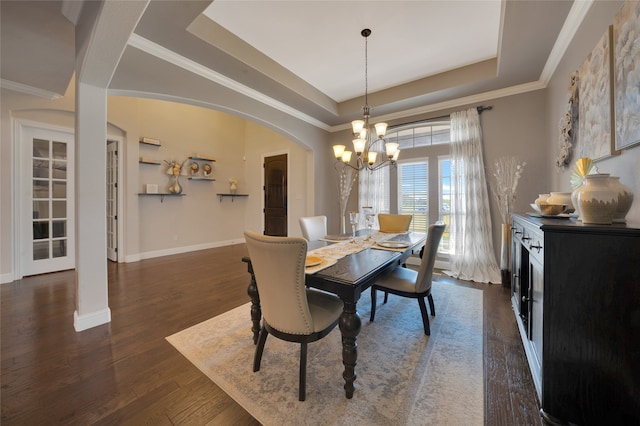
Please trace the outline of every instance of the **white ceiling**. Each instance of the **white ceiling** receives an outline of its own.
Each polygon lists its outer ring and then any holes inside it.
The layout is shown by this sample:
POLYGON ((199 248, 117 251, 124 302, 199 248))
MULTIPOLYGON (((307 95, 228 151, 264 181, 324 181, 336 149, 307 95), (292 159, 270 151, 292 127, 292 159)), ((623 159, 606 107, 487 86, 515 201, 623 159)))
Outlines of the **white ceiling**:
POLYGON ((365 86, 365 40, 360 34, 362 29, 369 28, 373 32, 368 38, 368 88, 373 92, 496 57, 498 52, 501 0, 413 1, 280 1, 216 0, 204 11, 205 15, 336 101, 341 102, 363 94, 365 86))

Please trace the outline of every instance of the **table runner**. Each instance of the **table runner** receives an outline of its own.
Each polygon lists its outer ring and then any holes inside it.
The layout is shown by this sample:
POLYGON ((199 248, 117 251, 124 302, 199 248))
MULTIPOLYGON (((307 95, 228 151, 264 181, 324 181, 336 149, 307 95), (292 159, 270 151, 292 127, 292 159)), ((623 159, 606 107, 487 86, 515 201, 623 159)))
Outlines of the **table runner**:
POLYGON ((407 248, 390 248, 378 246, 377 243, 391 239, 402 234, 394 233, 375 232, 369 235, 356 237, 355 240, 343 241, 323 247, 311 250, 306 254, 322 259, 322 263, 312 267, 307 267, 305 272, 308 274, 313 274, 334 265, 338 260, 349 255, 357 253, 368 248, 372 248, 391 251, 403 251, 407 248))

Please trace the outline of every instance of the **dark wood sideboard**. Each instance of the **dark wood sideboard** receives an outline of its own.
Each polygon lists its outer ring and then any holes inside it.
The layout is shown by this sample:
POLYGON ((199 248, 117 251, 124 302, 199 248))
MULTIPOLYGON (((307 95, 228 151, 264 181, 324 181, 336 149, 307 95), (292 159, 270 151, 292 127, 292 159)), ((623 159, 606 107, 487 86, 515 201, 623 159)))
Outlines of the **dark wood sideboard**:
POLYGON ((585 225, 573 219, 546 219, 514 214, 512 229, 512 304, 540 402, 542 419, 548 424, 606 425, 640 424, 640 227, 629 224, 599 225, 585 225))

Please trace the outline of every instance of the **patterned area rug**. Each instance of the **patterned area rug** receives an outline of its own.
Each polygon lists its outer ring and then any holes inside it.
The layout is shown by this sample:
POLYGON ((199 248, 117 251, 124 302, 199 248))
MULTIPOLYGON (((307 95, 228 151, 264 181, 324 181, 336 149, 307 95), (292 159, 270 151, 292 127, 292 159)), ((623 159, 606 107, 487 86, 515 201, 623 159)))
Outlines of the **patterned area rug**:
POLYGON ((369 323, 370 303, 369 290, 358 303, 358 311, 362 319, 362 329, 359 335, 357 374, 353 399, 346 399, 343 388, 340 333, 338 327, 323 339, 308 345, 306 402, 298 402, 299 345, 282 341, 272 336, 267 339, 260 372, 252 373, 254 349, 250 318, 250 303, 186 329, 166 338, 174 347, 261 423, 269 425, 482 425, 484 417, 482 291, 435 281, 433 291, 437 316, 431 318, 431 337, 424 336, 418 301, 390 295, 387 305, 382 305, 382 294, 378 293, 378 304, 375 322, 369 323))

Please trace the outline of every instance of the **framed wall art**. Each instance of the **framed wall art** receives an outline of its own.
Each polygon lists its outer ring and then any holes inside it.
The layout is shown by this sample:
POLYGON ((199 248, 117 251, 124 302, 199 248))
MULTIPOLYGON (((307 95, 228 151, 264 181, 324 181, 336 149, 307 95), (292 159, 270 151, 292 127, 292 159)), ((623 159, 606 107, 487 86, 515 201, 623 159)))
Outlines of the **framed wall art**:
POLYGON ((613 69, 614 89, 615 135, 616 149, 625 149, 640 143, 640 16, 640 2, 627 0, 615 16, 613 26, 613 51, 614 65, 613 69))
POLYGON ((613 131, 613 116, 612 85, 611 71, 612 63, 611 49, 612 27, 610 26, 593 50, 587 57, 579 69, 579 107, 578 128, 579 156, 591 158, 594 162, 618 153, 615 148, 615 135, 613 131))

